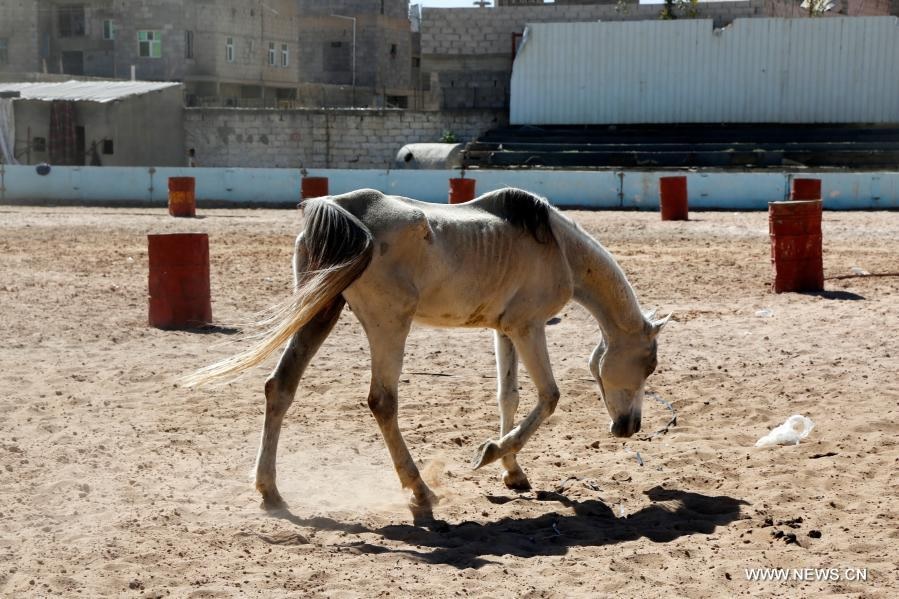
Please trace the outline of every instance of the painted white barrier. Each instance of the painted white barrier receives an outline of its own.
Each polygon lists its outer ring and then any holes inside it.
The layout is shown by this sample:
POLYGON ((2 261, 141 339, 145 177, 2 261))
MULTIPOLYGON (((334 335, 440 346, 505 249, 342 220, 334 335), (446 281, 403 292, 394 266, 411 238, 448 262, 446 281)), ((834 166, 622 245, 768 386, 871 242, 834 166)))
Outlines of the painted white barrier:
MULTIPOLYGON (((599 171, 514 170, 472 170, 465 175, 476 180, 478 194, 508 186, 520 187, 546 197, 555 205, 569 207, 657 210, 659 205, 658 179, 662 176, 684 173, 688 179, 690 210, 766 210, 768 202, 787 199, 793 176, 816 177, 822 180, 825 209, 899 209, 899 172, 866 172, 862 173, 804 172, 800 174, 766 171, 752 172, 599 171)), ((39 175, 33 166, 0 166, 0 203, 163 204, 167 201, 167 179, 171 176, 192 176, 196 178, 196 197, 199 202, 217 202, 245 205, 296 205, 300 198, 301 172, 296 169, 95 167, 53 167, 48 175, 39 175)), ((328 177, 332 195, 366 187, 431 202, 446 203, 450 177, 459 176, 455 171, 315 169, 307 174, 328 177)))

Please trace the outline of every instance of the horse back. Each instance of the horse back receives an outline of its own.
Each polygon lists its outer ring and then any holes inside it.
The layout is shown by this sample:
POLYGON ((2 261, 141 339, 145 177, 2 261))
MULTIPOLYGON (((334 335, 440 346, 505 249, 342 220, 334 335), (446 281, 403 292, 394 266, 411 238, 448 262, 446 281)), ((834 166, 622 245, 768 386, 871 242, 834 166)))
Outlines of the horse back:
POLYGON ((414 306, 415 319, 435 326, 469 326, 502 328, 503 321, 550 317, 570 299, 572 291, 570 271, 549 225, 549 205, 535 196, 518 190, 500 190, 467 203, 453 206, 427 203, 368 190, 331 198, 359 219, 374 236, 374 254, 368 269, 348 291, 347 299, 353 304, 361 301, 414 306))

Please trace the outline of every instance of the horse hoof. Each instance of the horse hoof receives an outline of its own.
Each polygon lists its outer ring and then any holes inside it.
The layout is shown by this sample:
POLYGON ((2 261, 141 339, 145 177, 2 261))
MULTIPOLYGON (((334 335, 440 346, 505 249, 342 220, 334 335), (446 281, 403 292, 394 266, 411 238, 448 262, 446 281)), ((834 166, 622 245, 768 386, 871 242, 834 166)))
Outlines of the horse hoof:
POLYGON ((519 471, 514 473, 505 472, 503 476, 503 482, 508 489, 520 492, 526 492, 532 489, 531 485, 523 472, 519 471))
POLYGON ((279 493, 276 492, 264 495, 260 507, 267 512, 278 512, 287 509, 287 505, 279 493))
POLYGON ((410 508, 412 512, 414 526, 424 528, 436 532, 448 532, 449 526, 445 521, 435 518, 431 506, 426 507, 420 506, 414 506, 410 502, 410 508))
POLYGON ((433 514, 433 507, 437 502, 436 496, 432 502, 420 502, 414 499, 409 502, 409 507, 413 517, 413 523, 417 526, 426 526, 435 521, 433 514))
POLYGON ((485 441, 478 449, 474 460, 472 466, 475 470, 495 461, 501 457, 501 450, 499 445, 493 441, 485 441))

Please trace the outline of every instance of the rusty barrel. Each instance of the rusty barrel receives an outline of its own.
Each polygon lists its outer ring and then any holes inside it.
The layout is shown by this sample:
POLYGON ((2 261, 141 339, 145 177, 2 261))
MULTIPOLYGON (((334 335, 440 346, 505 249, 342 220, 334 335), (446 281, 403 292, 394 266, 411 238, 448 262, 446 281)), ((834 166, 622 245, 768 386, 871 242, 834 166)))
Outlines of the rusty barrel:
POLYGON ((180 217, 194 217, 196 214, 195 181, 195 177, 170 177, 168 180, 168 211, 171 216, 180 217))
POLYGON ((327 177, 303 177, 301 183, 301 195, 303 200, 308 199, 327 196, 329 195, 329 181, 327 177))
POLYGON ((472 179, 458 178, 449 178, 450 185, 448 199, 450 204, 457 204, 466 202, 474 199, 476 191, 476 180, 472 179))
POLYGON ((149 325, 163 329, 175 329, 192 328, 212 322, 210 289, 208 236, 204 233, 178 233, 174 234, 148 234, 149 266, 149 325))
POLYGON ((660 197, 660 207, 661 217, 662 221, 688 220, 688 209, 687 176, 671 176, 669 177, 661 177, 659 181, 660 197))
POLYGON ((771 243, 771 256, 774 278, 772 289, 776 292, 823 291, 822 218, 822 201, 817 199, 776 202, 769 203, 769 231, 771 243))
POLYGON ((821 190, 821 180, 810 178, 792 178, 790 199, 795 201, 806 200, 817 200, 822 199, 821 190))

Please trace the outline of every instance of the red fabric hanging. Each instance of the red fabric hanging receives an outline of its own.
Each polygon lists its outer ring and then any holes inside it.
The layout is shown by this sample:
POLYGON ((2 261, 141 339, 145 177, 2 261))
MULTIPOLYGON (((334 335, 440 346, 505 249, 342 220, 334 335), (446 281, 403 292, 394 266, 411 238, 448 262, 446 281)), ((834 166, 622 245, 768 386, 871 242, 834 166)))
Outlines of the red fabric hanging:
POLYGON ((52 101, 50 115, 50 131, 48 139, 50 162, 56 165, 77 165, 77 158, 75 120, 75 103, 70 101, 52 101))

